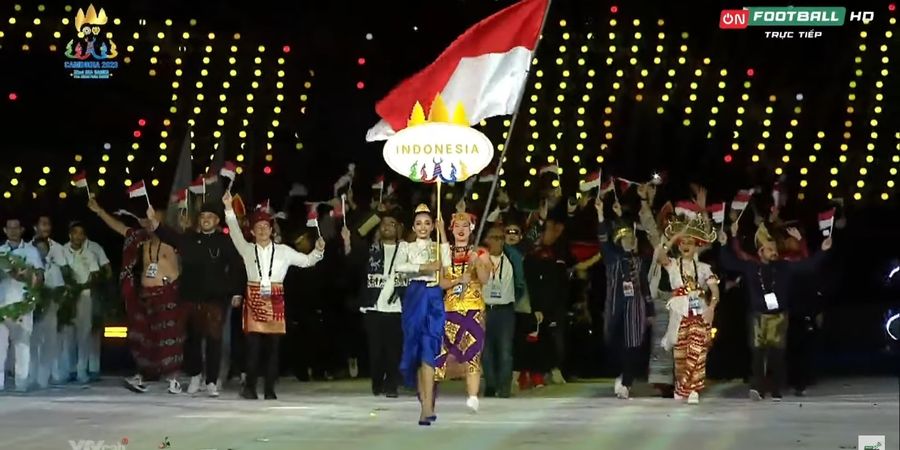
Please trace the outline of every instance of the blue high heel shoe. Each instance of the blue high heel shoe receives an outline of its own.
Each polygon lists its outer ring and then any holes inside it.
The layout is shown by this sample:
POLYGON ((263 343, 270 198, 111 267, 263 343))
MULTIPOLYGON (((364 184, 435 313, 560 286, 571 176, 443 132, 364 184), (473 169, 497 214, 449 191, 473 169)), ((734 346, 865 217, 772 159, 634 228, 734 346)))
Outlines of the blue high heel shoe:
POLYGON ((428 416, 426 419, 431 422, 435 422, 437 419, 437 415, 431 415, 433 416, 428 416))
POLYGON ((420 420, 419 422, 418 420, 418 425, 421 426, 431 426, 431 422, 428 420, 423 420, 425 421, 420 420))

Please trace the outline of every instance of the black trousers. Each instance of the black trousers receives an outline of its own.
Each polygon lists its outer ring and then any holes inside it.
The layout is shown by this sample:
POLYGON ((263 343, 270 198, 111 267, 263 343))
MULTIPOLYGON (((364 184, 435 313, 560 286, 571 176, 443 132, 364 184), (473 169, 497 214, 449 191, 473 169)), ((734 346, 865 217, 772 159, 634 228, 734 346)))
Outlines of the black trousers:
POLYGON ((372 388, 373 394, 379 395, 383 393, 396 393, 399 385, 399 367, 403 343, 403 334, 400 313, 385 313, 373 311, 364 313, 364 325, 368 338, 370 369, 372 380, 372 388))
POLYGON ((218 380, 222 354, 222 334, 224 325, 225 311, 224 302, 205 302, 187 303, 186 310, 187 335, 184 350, 184 371, 191 377, 200 375, 203 369, 205 356, 206 377, 206 383, 216 383, 218 380), (203 351, 203 343, 206 339, 205 355, 203 351))
POLYGON ((536 328, 536 322, 533 314, 529 313, 515 313, 515 325, 513 349, 513 367, 515 371, 522 372, 532 372, 538 370, 538 364, 537 357, 539 350, 536 342, 528 342, 528 334, 534 332, 536 328))
POLYGON ((279 374, 278 357, 278 346, 280 335, 273 334, 249 333, 245 335, 246 353, 247 357, 246 364, 246 387, 255 391, 257 382, 260 362, 264 352, 265 381, 264 388, 266 393, 274 393, 274 386, 279 374))
POLYGON ((814 315, 798 315, 790 316, 790 324, 788 330, 788 339, 787 343, 789 366, 789 376, 791 386, 798 390, 804 390, 814 382, 815 376, 815 363, 816 353, 819 346, 819 332, 817 323, 814 315))

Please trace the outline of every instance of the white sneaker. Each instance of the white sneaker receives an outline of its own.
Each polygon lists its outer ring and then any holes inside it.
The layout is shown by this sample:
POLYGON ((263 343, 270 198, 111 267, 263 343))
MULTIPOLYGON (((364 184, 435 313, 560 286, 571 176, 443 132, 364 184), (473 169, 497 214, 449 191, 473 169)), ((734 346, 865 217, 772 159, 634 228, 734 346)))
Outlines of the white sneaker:
POLYGON ((628 387, 622 386, 621 390, 617 393, 617 397, 618 399, 627 400, 630 398, 630 391, 628 387))
POLYGON ((699 395, 696 391, 692 391, 688 397, 687 403, 691 405, 695 405, 700 403, 699 395))
POLYGON ((749 392, 749 400, 757 402, 762 400, 762 397, 758 390, 752 389, 749 392))
POLYGON ((554 384, 566 384, 565 378, 562 374, 560 369, 557 368, 553 368, 551 372, 551 378, 554 384))
POLYGON ((358 362, 356 358, 350 358, 349 361, 349 374, 351 378, 357 378, 359 374, 358 362))
POLYGON ((199 375, 191 377, 188 389, 187 388, 187 393, 191 395, 197 394, 200 390, 201 386, 201 377, 199 375))
POLYGON ((622 377, 620 376, 615 379, 614 384, 614 392, 617 397, 621 398, 620 396, 623 389, 624 389, 624 385, 622 383, 622 377))
POLYGON ((168 392, 171 394, 181 394, 182 392, 182 388, 180 382, 175 378, 171 378, 170 380, 169 378, 169 383, 168 392))
POLYGON ((219 397, 219 391, 216 384, 214 383, 210 383, 208 384, 207 385, 207 392, 209 397, 215 398, 219 397))
POLYGON ((474 413, 477 413, 479 409, 479 400, 477 396, 469 396, 466 402, 466 406, 474 413))

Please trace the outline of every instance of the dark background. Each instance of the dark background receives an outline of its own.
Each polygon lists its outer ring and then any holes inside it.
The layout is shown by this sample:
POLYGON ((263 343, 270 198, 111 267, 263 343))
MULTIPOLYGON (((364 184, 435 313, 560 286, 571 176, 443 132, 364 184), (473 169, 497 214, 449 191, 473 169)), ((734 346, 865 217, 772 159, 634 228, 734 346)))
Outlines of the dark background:
MULTIPOLYGON (((889 307, 898 305, 898 277, 891 284, 884 278, 900 257, 897 191, 886 187, 900 149, 900 81, 897 74, 899 27, 889 25, 888 1, 846 2, 849 11, 872 10, 876 18, 872 24, 824 28, 821 39, 766 40, 761 29, 718 30, 719 11, 772 2, 683 2, 554 0, 537 56, 544 89, 537 91, 531 76, 522 108, 538 107, 536 115, 522 113, 508 153, 505 180, 516 199, 533 203, 541 185, 548 183, 527 173, 544 163, 550 143, 557 143, 566 189, 577 187, 579 167, 594 172, 596 155, 604 155, 603 172, 643 181, 654 171, 667 171, 670 182, 660 194, 673 199, 685 198, 687 181, 698 181, 710 187, 712 199, 729 201, 736 189, 760 185, 765 199, 775 179, 774 168, 783 166, 789 198, 788 217, 801 219, 815 236, 815 213, 831 207, 826 194, 845 199, 849 227, 838 234, 834 275, 841 281, 832 302, 831 349, 882 350, 885 342, 880 326, 889 307), (847 164, 837 164, 848 103, 849 82, 858 82, 847 164), (758 164, 751 163, 771 94, 776 96, 767 148, 758 164), (788 123, 798 102, 802 108, 788 165, 780 162, 788 123), (690 128, 682 124, 695 68, 703 68, 690 128), (722 67, 729 70, 715 129, 708 125, 722 67), (656 114, 669 67, 678 70, 664 115, 656 114), (610 116, 603 113, 616 72, 624 69, 619 97, 610 116), (561 113, 553 116, 562 68, 572 71, 561 113), (578 139, 574 124, 581 96, 587 93, 585 139, 578 139), (648 68, 644 102, 633 100, 639 69, 648 68), (606 66, 611 18, 617 19, 614 64, 606 66), (652 65, 659 30, 666 33, 663 65, 652 65), (734 112, 747 79, 752 82, 744 116, 734 112), (738 152, 730 151, 735 118, 743 118, 738 152), (571 34, 563 66, 555 66, 564 31, 571 34), (883 80, 882 114, 874 114, 877 79, 883 80), (603 150, 604 119, 612 121, 613 138, 603 150), (840 167, 838 188, 829 188, 830 167, 840 167), (688 46, 685 66, 675 64, 682 41, 688 46), (639 45, 638 66, 628 64, 631 45, 639 45), (878 131, 875 151, 865 150, 871 131, 878 131), (589 46, 584 67, 576 64, 582 44, 589 46), (531 164, 525 161, 527 144, 536 145, 531 164), (884 66, 892 71, 886 78, 877 74, 884 66), (632 34, 639 29, 644 37, 636 43, 632 34), (868 166, 864 159, 869 153, 877 159, 868 166), (820 159, 815 163, 806 162, 812 152, 820 159), (531 131, 539 131, 542 139, 532 140, 531 131), (878 127, 867 124, 877 116, 878 127)), ((2 121, 0 192, 9 191, 11 199, 0 199, 3 212, 27 216, 49 209, 63 222, 84 215, 83 195, 69 188, 69 166, 87 170, 93 189, 107 208, 129 207, 133 212, 143 211, 140 202, 125 203, 123 180, 159 179, 159 187, 150 187, 155 202, 164 202, 192 107, 204 106, 194 128, 194 175, 202 171, 217 142, 225 146, 228 159, 245 154, 238 190, 252 188, 254 204, 271 197, 276 207, 293 181, 306 183, 315 199, 328 198, 333 181, 354 161, 363 186, 387 169, 381 162, 381 144, 364 142, 365 131, 378 120, 373 105, 396 83, 431 62, 458 34, 479 20, 513 2, 492 0, 275 2, 142 0, 96 3, 123 24, 106 26, 118 44, 120 67, 112 80, 73 80, 64 72, 62 50, 75 29, 59 21, 88 5, 49 1, 41 13, 34 2, 0 5, 0 117, 2 121), (280 126, 273 130, 276 70, 286 70, 280 126), (177 114, 171 114, 175 58, 184 59, 177 114), (258 45, 266 45, 259 90, 249 89, 258 45), (214 46, 208 77, 199 77, 206 44, 214 46), (226 125, 218 128, 220 93, 228 92, 226 125), (237 77, 228 77, 230 45, 237 45, 237 77), (152 55, 159 58, 157 77, 147 76, 152 55), (247 92, 254 92, 254 114, 245 113, 247 92), (135 47, 130 65, 122 63, 128 44, 135 47), (159 162, 161 140, 167 143, 167 163, 159 162), (227 78, 233 85, 227 92, 220 86, 227 78), (221 140, 211 136, 217 128, 225 134, 221 140), (193 87, 197 79, 205 81, 202 91, 193 87), (238 138, 239 129, 247 129, 247 139, 238 138), (19 96, 15 102, 6 99, 11 91, 19 96), (48 46, 55 42, 60 50, 50 53, 48 46), (95 186, 102 176, 106 187, 95 186)), ((503 118, 494 118, 483 129, 497 143, 502 142, 503 118)), ((797 7, 821 2, 792 2, 797 7)), ((101 242, 119 243, 101 235, 101 242)))

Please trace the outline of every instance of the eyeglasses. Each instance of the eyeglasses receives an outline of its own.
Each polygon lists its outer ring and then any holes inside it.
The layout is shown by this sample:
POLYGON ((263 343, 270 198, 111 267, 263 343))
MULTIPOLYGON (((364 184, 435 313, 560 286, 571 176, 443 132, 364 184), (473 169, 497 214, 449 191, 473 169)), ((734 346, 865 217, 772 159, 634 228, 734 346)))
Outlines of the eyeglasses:
POLYGON ((504 232, 508 235, 517 235, 521 234, 521 231, 516 229, 509 229, 504 232))

